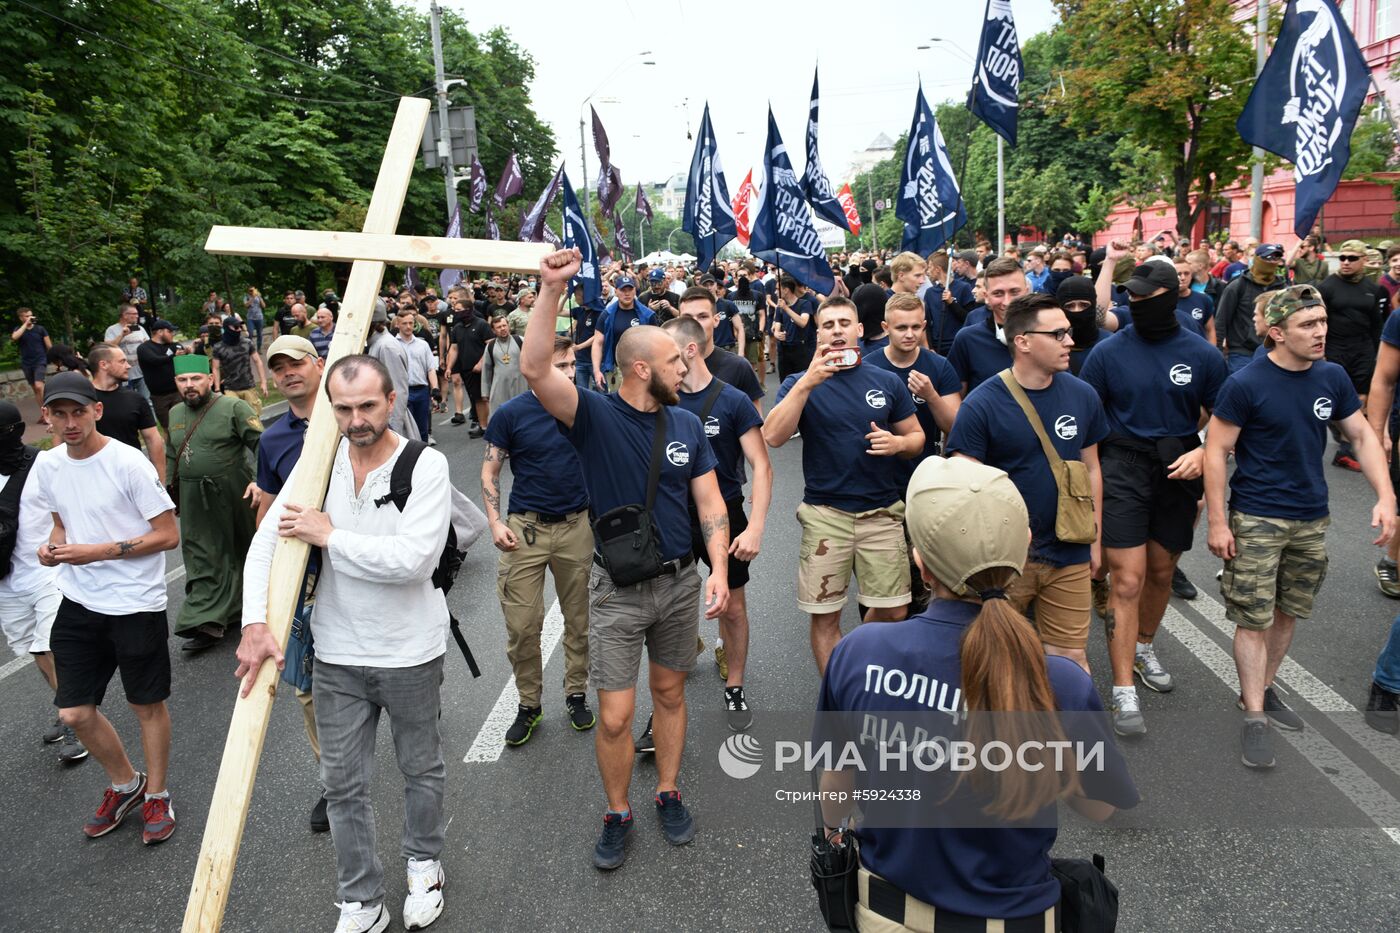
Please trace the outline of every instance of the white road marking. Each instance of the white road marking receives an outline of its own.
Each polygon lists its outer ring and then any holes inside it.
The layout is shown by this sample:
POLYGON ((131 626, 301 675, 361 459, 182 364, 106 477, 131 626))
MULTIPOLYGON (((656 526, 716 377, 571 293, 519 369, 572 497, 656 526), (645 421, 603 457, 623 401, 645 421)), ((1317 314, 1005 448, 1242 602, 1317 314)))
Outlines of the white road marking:
POLYGON ((32 656, 27 654, 15 658, 9 662, 0 667, 0 681, 2 681, 18 671, 32 664, 32 656))
POLYGON ((185 568, 183 565, 169 572, 165 575, 165 583, 170 584, 181 578, 185 575, 185 568))
MULTIPOLYGON (((499 759, 505 745, 503 737, 517 715, 519 696, 513 674, 507 682, 496 702, 477 734, 464 759, 464 763, 481 762, 495 762, 499 759)), ((553 651, 561 638, 563 629, 563 617, 559 602, 555 600, 545 615, 541 637, 541 668, 547 667, 553 651)), ((1400 818, 1395 822, 1400 826, 1400 818)))
MULTIPOLYGON (((1355 806, 1376 824, 1392 842, 1400 846, 1400 831, 1390 828, 1400 826, 1400 803, 1313 727, 1299 732, 1275 731, 1293 746, 1341 792, 1355 806)), ((1187 648, 1233 692, 1238 693, 1239 686, 1233 658, 1174 607, 1168 606, 1163 619, 1163 627, 1187 648)))

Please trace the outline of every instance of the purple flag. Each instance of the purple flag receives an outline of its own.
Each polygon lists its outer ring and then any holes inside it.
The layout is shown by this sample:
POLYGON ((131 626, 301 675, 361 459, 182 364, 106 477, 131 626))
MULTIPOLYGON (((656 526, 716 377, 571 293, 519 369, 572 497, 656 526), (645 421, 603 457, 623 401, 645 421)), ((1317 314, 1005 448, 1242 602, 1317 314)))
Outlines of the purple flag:
POLYGON ((610 216, 614 226, 616 250, 626 261, 630 261, 635 257, 624 227, 618 215, 615 213, 610 216))
POLYGON ((488 237, 493 240, 501 240, 500 231, 489 204, 488 204, 485 212, 488 237))
POLYGON ((470 169, 470 195, 469 210, 473 213, 479 212, 487 190, 485 171, 477 156, 473 154, 470 169))
POLYGON ((526 242, 543 242, 546 215, 561 185, 563 172, 562 162, 553 178, 543 191, 534 205, 522 220, 519 239, 526 242))
POLYGON ((644 192, 643 186, 639 183, 637 188, 635 208, 639 215, 644 215, 647 221, 651 222, 654 216, 652 207, 644 192))
POLYGON ((545 223, 542 228, 542 234, 543 240, 558 249, 562 245, 562 241, 558 235, 545 223))
POLYGON ((412 266, 407 266, 405 270, 404 287, 416 292, 421 288, 422 283, 416 267, 412 266))
POLYGON ((623 187, 619 170, 610 162, 610 147, 606 132, 595 109, 590 107, 592 114, 592 129, 595 146, 600 162, 599 174, 596 185, 599 201, 605 214, 610 213, 622 196, 623 187))
POLYGON ((498 209, 504 208, 506 201, 523 190, 523 178, 516 153, 512 153, 498 183, 494 196, 494 203, 498 209))
MULTIPOLYGON (((440 295, 445 296, 449 288, 457 284, 464 277, 461 269, 442 269, 439 275, 439 283, 441 288, 440 295)), ((448 238, 461 238, 460 203, 455 211, 444 235, 448 238)))

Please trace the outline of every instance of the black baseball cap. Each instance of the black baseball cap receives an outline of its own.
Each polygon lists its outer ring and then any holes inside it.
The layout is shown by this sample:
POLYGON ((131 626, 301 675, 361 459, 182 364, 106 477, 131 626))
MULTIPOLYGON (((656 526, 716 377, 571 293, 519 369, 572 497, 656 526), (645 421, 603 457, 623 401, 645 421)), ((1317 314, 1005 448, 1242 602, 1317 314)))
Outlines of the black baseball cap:
POLYGON ((92 404, 98 401, 95 388, 89 379, 79 372, 70 371, 59 373, 51 377, 45 384, 44 401, 46 407, 56 401, 65 399, 75 401, 84 406, 92 404))
POLYGON ((1178 276, 1173 265, 1159 261, 1150 261, 1137 266, 1124 286, 1129 293, 1139 297, 1150 294, 1160 288, 1165 288, 1175 291, 1179 286, 1178 276))
POLYGON ((152 333, 162 330, 168 330, 173 333, 175 330, 175 325, 170 321, 163 319, 158 319, 150 323, 150 329, 152 333))

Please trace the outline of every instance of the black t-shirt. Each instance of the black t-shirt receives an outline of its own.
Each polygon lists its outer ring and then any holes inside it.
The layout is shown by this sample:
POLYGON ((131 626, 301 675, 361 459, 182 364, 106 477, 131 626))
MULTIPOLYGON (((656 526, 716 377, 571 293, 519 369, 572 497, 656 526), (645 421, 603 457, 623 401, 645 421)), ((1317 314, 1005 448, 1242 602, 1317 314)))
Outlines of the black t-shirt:
POLYGON ((1328 319, 1327 348, 1329 353, 1340 351, 1376 353, 1384 320, 1389 314, 1389 293, 1377 283, 1364 277, 1357 283, 1350 282, 1335 273, 1325 279, 1318 288, 1324 302, 1328 319))
POLYGON ((765 393, 756 376, 752 367, 746 359, 730 351, 716 347, 705 360, 707 367, 714 377, 743 392, 752 400, 762 399, 765 393))
POLYGON ((888 298, 885 288, 881 285, 872 282, 860 285, 851 295, 852 302, 856 305, 860 322, 863 327, 863 339, 870 340, 878 338, 882 332, 885 315, 885 309, 888 298))
POLYGON ((176 347, 174 343, 166 344, 148 340, 137 348, 137 356, 141 371, 152 394, 161 395, 174 393, 178 391, 175 383, 173 369, 173 359, 176 347))
POLYGON ((280 306, 275 315, 274 321, 277 327, 279 336, 289 334, 294 323, 294 319, 289 306, 285 305, 280 306))
POLYGON ((679 302, 678 296, 668 290, 657 293, 650 290, 638 296, 638 302, 652 310, 657 316, 657 324, 662 324, 676 316, 676 312, 679 302), (661 305, 669 304, 671 310, 663 310, 661 305))
POLYGON ((458 348, 455 370, 461 373, 469 373, 483 356, 486 345, 493 337, 491 328, 480 318, 474 316, 469 319, 459 319, 452 329, 450 342, 458 348))
POLYGON ((149 403, 135 390, 119 388, 111 391, 96 390, 97 400, 103 405, 103 414, 96 424, 99 433, 141 450, 140 430, 157 426, 154 413, 149 403))

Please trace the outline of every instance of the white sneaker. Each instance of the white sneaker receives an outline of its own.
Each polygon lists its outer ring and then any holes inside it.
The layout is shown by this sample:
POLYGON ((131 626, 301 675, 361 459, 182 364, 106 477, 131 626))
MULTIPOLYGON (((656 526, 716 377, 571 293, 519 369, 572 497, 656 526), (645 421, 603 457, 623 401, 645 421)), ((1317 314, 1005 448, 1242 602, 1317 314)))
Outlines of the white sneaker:
POLYGON ((438 446, 436 438, 431 435, 429 435, 427 442, 429 447, 434 447, 438 446))
POLYGON ((369 908, 363 907, 361 902, 347 902, 336 904, 342 911, 334 933, 382 933, 389 926, 390 916, 383 903, 369 908))
POLYGON ((445 884, 445 875, 439 861, 409 859, 407 865, 407 882, 408 890, 403 909, 403 922, 407 930, 423 929, 433 923, 442 913, 444 906, 443 888, 445 884))

